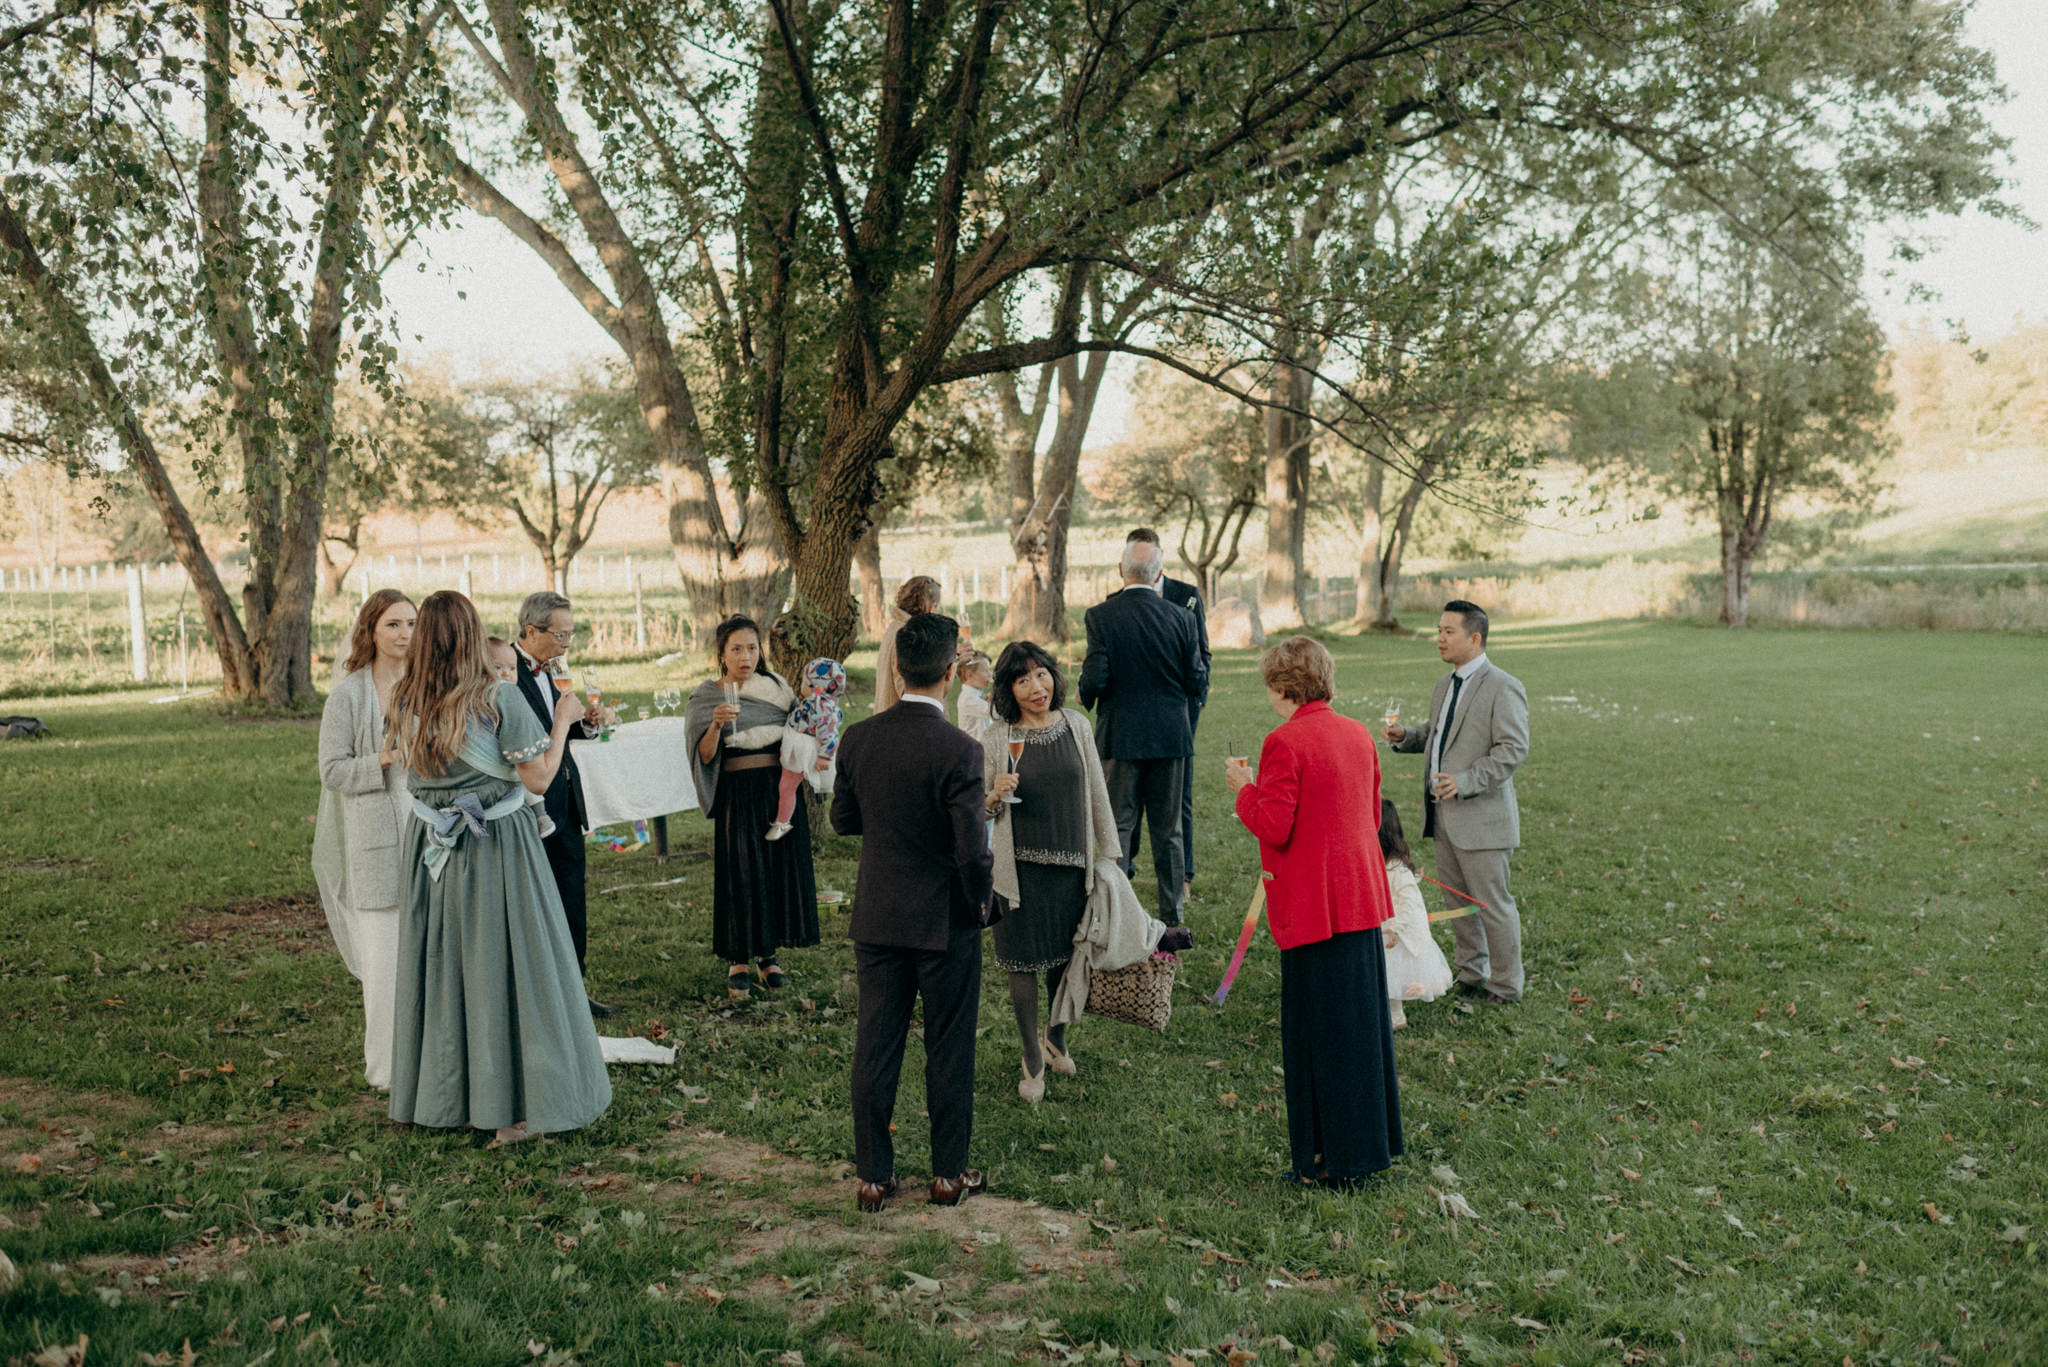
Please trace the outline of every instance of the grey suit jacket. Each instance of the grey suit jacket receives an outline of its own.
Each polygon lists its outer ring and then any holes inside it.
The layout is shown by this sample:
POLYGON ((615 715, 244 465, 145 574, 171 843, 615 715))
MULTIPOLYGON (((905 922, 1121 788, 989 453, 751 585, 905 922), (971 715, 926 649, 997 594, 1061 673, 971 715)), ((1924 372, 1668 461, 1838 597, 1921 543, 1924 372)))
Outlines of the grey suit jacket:
POLYGON ((382 766, 377 759, 383 743, 383 723, 371 669, 366 667, 338 679, 328 697, 321 719, 318 752, 321 787, 311 865, 344 961, 354 973, 357 966, 346 917, 355 911, 396 907, 405 888, 398 859, 402 825, 410 806, 402 765, 382 766))
MULTIPOLYGON (((1520 845, 1519 812, 1511 776, 1527 756, 1529 708, 1523 684, 1489 662, 1464 685, 1440 759, 1442 771, 1455 778, 1459 795, 1439 803, 1428 795, 1425 772, 1425 834, 1439 836, 1460 850, 1513 849, 1520 845)), ((1451 686, 1453 673, 1446 673, 1435 686, 1428 717, 1421 726, 1408 728, 1396 751, 1428 753, 1435 725, 1451 686)))

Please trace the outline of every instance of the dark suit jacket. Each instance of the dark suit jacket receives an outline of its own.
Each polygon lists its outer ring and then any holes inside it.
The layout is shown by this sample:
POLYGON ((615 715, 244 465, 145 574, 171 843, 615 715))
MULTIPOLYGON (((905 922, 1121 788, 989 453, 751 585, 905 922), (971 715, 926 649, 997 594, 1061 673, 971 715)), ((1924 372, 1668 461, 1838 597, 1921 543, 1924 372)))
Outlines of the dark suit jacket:
MULTIPOLYGON (((572 754, 565 748, 562 762, 544 797, 544 808, 560 832, 579 843, 583 837, 585 808, 580 786, 580 778, 572 754)), ((514 650, 518 666, 518 688, 548 731, 552 732, 556 691, 552 683, 529 668, 525 656, 514 650)), ((582 722, 577 722, 569 732, 573 739, 589 739, 582 722)))
POLYGON ((862 837, 849 933, 856 943, 943 952, 957 929, 978 928, 992 892, 992 858, 987 839, 982 745, 950 722, 942 709, 906 699, 848 728, 841 741, 830 819, 835 832, 862 837))
POLYGON ((1182 758, 1193 753, 1193 717, 1206 699, 1209 667, 1198 631, 1196 613, 1170 603, 1149 589, 1129 587, 1086 613, 1087 650, 1077 691, 1082 705, 1097 708, 1097 747, 1102 759, 1182 758))
MULTIPOLYGON (((1206 675, 1213 663, 1206 625, 1206 613, 1198 589, 1193 584, 1170 577, 1163 577, 1162 596, 1168 604, 1190 611, 1196 625, 1202 663, 1206 675)), ((1204 698, 1191 703, 1190 710, 1191 725, 1198 723, 1200 711, 1205 702, 1206 690, 1205 684, 1204 698)))

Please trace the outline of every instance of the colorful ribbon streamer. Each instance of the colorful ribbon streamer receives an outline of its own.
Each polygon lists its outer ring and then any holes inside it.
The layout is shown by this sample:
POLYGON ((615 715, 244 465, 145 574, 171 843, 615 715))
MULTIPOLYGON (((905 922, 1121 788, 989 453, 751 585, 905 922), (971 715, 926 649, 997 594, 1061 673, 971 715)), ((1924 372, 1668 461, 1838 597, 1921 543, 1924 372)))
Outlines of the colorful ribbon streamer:
POLYGON ((1443 890, 1465 900, 1470 905, 1463 907, 1428 913, 1427 920, 1432 924, 1474 915, 1474 908, 1492 910, 1486 904, 1427 875, 1418 874, 1418 876, 1443 890))
POLYGON ((1272 875, 1262 874, 1261 880, 1255 889, 1234 953, 1224 977, 1213 999, 1219 1006, 1225 1002, 1246 955, 1266 900, 1265 879, 1272 875))

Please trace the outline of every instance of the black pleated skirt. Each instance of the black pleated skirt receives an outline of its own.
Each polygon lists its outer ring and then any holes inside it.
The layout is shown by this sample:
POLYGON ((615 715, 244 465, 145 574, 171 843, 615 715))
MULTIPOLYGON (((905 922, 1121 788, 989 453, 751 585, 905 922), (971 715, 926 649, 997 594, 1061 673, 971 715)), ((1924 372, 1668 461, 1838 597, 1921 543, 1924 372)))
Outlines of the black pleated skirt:
POLYGON ((764 839, 775 817, 781 768, 772 765, 721 773, 711 815, 714 822, 713 951, 728 964, 771 956, 780 948, 815 946, 820 938, 810 834, 806 806, 800 795, 792 817, 792 830, 776 843, 764 839))
POLYGON ((1283 1067, 1293 1170, 1300 1175, 1323 1174, 1333 1184, 1351 1184, 1384 1169, 1404 1151, 1381 934, 1375 929, 1336 935, 1327 940, 1282 951, 1281 1022, 1283 1067))

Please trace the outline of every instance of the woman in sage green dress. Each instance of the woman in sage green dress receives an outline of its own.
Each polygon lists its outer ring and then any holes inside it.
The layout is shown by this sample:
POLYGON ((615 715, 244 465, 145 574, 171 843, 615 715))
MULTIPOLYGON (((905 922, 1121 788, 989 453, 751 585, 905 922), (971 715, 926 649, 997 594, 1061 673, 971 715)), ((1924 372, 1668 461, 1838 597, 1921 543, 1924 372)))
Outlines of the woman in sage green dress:
POLYGON ((423 1125, 493 1130, 497 1144, 588 1125, 609 1107, 611 1089, 555 885, 539 835, 540 799, 561 763, 581 703, 562 694, 551 733, 544 731, 530 708, 490 673, 480 621, 468 598, 444 590, 421 603, 405 677, 394 695, 390 731, 404 761, 413 808, 399 847, 408 890, 402 904, 390 1106, 392 1120, 423 1125))

